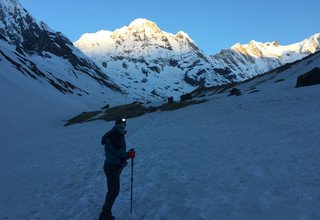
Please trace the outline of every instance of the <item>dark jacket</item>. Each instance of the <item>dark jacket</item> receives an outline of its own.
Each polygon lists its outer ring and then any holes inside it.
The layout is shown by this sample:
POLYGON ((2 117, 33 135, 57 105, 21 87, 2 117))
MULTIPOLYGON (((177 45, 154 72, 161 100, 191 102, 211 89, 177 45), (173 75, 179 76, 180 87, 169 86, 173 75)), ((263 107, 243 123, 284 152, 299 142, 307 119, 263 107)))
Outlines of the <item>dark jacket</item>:
POLYGON ((126 146, 125 137, 124 139, 125 132, 121 131, 122 130, 118 126, 114 126, 113 128, 102 137, 101 144, 104 145, 106 159, 105 160, 105 165, 116 165, 121 167, 122 169, 126 164, 126 160, 128 159, 128 155, 126 151, 126 146))

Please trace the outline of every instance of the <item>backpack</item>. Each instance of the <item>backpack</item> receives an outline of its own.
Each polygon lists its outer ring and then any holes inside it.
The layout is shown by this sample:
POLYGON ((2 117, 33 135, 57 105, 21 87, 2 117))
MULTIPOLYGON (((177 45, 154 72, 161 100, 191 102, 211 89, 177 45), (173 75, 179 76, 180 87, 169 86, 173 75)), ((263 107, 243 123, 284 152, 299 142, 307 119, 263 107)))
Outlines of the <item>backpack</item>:
POLYGON ((112 147, 116 150, 120 148, 121 146, 121 141, 124 137, 124 135, 120 134, 118 131, 112 130, 110 131, 105 134, 104 135, 101 140, 101 144, 104 145, 107 143, 106 139, 110 139, 109 140, 111 143, 112 147))

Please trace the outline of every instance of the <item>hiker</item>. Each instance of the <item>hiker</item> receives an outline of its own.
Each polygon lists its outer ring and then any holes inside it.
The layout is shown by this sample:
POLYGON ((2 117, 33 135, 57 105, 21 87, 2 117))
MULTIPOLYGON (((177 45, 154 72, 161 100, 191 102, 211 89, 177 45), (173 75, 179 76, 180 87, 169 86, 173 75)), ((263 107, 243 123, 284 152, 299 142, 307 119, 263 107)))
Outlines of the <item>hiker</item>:
POLYGON ((108 191, 106 195, 104 204, 102 208, 102 212, 100 214, 99 220, 112 220, 116 218, 112 215, 111 209, 119 193, 120 189, 120 174, 122 170, 127 164, 126 160, 135 157, 135 152, 133 148, 126 152, 126 144, 125 139, 126 129, 126 119, 122 117, 117 117, 115 121, 115 126, 108 132, 102 137, 101 144, 104 145, 106 158, 104 164, 104 170, 107 180, 107 185, 108 191))

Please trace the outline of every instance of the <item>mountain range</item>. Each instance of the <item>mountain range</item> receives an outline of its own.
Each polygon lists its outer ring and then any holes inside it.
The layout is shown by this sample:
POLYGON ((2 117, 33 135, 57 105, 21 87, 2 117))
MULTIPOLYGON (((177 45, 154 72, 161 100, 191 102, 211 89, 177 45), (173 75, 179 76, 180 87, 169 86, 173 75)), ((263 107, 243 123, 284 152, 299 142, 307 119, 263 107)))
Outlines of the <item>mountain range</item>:
POLYGON ((248 44, 242 45, 238 43, 233 46, 229 49, 225 49, 214 55, 206 55, 187 34, 181 31, 176 34, 172 34, 161 30, 155 23, 146 19, 139 18, 130 23, 130 24, 114 31, 110 31, 102 30, 96 33, 87 33, 83 35, 74 44, 104 70, 110 74, 109 76, 124 90, 141 94, 145 97, 156 96, 162 97, 171 96, 175 97, 183 93, 189 92, 198 87, 207 87, 232 82, 239 82, 271 70, 287 63, 293 62, 302 58, 319 50, 319 45, 320 35, 316 34, 307 39, 291 45, 281 46, 278 42, 262 43, 252 41, 248 44))
POLYGON ((15 73, 21 74, 30 79, 35 80, 48 89, 83 101, 89 105, 98 106, 107 103, 121 103, 133 101, 145 102, 165 99, 170 96, 177 98, 181 95, 190 92, 199 87, 207 87, 246 80, 280 66, 300 59, 319 50, 319 43, 320 35, 316 34, 300 42, 282 47, 278 42, 260 43, 255 41, 242 45, 238 43, 228 49, 224 49, 213 55, 206 55, 187 34, 181 31, 176 34, 172 34, 161 30, 154 22, 140 18, 133 21, 128 25, 114 31, 102 30, 96 33, 87 33, 82 35, 79 40, 73 43, 61 33, 50 29, 44 22, 37 22, 21 5, 17 0, 0 0, 0 60, 1 70, 10 81, 17 81, 15 73))

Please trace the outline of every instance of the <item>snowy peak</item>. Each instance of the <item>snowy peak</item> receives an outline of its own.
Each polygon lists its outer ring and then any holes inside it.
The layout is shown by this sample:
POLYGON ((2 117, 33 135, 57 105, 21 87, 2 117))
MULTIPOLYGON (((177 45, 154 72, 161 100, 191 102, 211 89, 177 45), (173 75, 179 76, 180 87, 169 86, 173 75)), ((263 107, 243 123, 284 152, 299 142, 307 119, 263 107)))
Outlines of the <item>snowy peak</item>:
POLYGON ((125 35, 129 36, 131 35, 136 36, 141 33, 146 35, 143 39, 143 37, 139 40, 145 40, 145 38, 152 37, 157 37, 157 35, 161 35, 162 32, 155 22, 143 18, 139 18, 137 19, 136 19, 129 24, 129 26, 125 26, 115 31, 115 35, 125 35))
POLYGON ((216 54, 211 56, 214 61, 221 64, 224 70, 230 71, 223 76, 227 77, 230 81, 239 81, 244 80, 271 70, 282 65, 299 60, 310 54, 312 54, 320 50, 319 43, 319 34, 316 34, 298 43, 282 46, 276 41, 263 43, 252 40, 247 44, 243 44, 237 43, 229 49, 226 49, 216 54))
POLYGON ((215 71, 210 59, 191 39, 185 32, 181 31, 176 34, 169 33, 161 30, 155 23, 146 19, 139 18, 131 22, 129 26, 125 26, 112 32, 108 31, 100 31, 96 33, 82 35, 80 39, 73 44, 95 61, 103 70, 114 72, 113 80, 117 80, 129 94, 133 90, 144 97, 156 97, 156 99, 162 99, 168 96, 179 97, 182 93, 189 92, 199 86, 220 84, 230 82, 215 71))
POLYGON ((319 50, 319 48, 320 34, 316 34, 300 42, 294 44, 281 46, 277 41, 263 43, 252 40, 247 44, 242 45, 238 43, 231 47, 231 49, 243 54, 248 55, 250 55, 258 57, 280 57, 284 55, 284 54, 293 53, 305 53, 310 54, 315 52, 319 50))
POLYGON ((191 40, 191 39, 188 34, 182 31, 179 31, 175 36, 176 38, 183 39, 187 39, 191 40))
POLYGON ((135 29, 146 30, 151 30, 155 32, 159 32, 161 31, 159 27, 153 22, 149 20, 142 18, 138 18, 131 22, 128 27, 129 30, 135 29))
POLYGON ((188 47, 196 47, 194 42, 191 40, 187 34, 181 31, 174 35, 161 30, 155 23, 146 19, 140 18, 131 22, 129 26, 125 26, 112 32, 106 30, 102 30, 95 33, 87 33, 82 35, 74 44, 76 46, 89 56, 95 54, 99 54, 103 56, 107 54, 116 53, 123 53, 124 56, 132 56, 139 57, 142 55, 148 56, 153 54, 162 55, 167 52, 171 52, 180 53, 188 47))
MULTIPOLYGON (((80 38, 76 43, 85 46, 86 44, 89 48, 90 44, 92 46, 94 46, 94 44, 100 45, 104 45, 109 43, 108 41, 111 37, 112 32, 106 30, 102 30, 95 33, 87 33, 83 34, 80 38)), ((112 40, 110 43, 114 43, 112 40)))
POLYGON ((114 32, 114 38, 121 37, 121 36, 132 37, 132 35, 135 39, 135 41, 146 41, 150 40, 154 38, 158 38, 161 33, 161 31, 159 27, 153 22, 146 19, 140 18, 131 22, 128 27, 124 26, 123 28, 119 29, 114 32))
POLYGON ((307 53, 313 53, 320 50, 319 41, 320 43, 320 33, 318 33, 306 39, 300 43, 299 44, 300 48, 299 49, 300 52, 307 53))
POLYGON ((136 19, 130 23, 129 27, 134 26, 141 26, 151 24, 155 24, 155 23, 149 20, 142 18, 138 18, 136 19))
POLYGON ((155 23, 146 19, 139 18, 131 22, 129 26, 125 26, 112 32, 110 31, 102 30, 95 33, 87 33, 81 36, 82 37, 73 44, 89 56, 95 59, 98 58, 94 56, 106 57, 117 54, 117 56, 130 57, 138 58, 144 56, 158 58, 167 58, 168 53, 177 55, 176 56, 193 51, 192 53, 197 54, 202 57, 204 57, 203 51, 201 51, 189 37, 186 33, 181 31, 176 34, 172 34, 161 30, 155 23))

